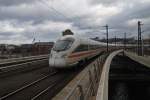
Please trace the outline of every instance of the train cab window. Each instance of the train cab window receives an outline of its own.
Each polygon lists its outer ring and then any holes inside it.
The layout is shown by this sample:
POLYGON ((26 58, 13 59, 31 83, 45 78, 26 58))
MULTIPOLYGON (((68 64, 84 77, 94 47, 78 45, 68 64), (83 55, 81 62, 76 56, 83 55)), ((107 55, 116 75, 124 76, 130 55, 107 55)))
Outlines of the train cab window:
POLYGON ((58 40, 55 44, 53 48, 54 51, 64 51, 70 48, 74 41, 73 39, 67 39, 65 40, 58 40))
POLYGON ((88 45, 80 45, 75 49, 74 53, 75 52, 87 51, 88 49, 88 45))
POLYGON ((89 49, 92 50, 99 49, 101 47, 97 45, 89 45, 89 49))

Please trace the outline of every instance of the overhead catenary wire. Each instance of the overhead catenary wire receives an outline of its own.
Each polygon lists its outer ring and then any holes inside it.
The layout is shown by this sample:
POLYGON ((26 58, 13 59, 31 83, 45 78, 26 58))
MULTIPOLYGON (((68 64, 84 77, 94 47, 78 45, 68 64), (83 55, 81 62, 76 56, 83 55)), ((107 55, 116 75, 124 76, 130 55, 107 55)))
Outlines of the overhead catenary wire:
MULTIPOLYGON (((59 11, 54 7, 51 5, 49 5, 47 0, 40 0, 38 1, 50 10, 54 12, 55 14, 60 15, 67 20, 72 22, 74 20, 71 20, 71 18, 59 11)), ((120 30, 120 27, 118 30, 118 27, 110 27, 108 28, 112 30, 108 33, 111 33, 112 31, 116 32, 116 30, 120 31, 124 29, 123 26, 120 30)), ((92 27, 94 26, 89 26, 91 27, 87 28, 93 30, 93 29, 96 30, 92 27)), ((104 30, 106 29, 99 29, 103 31, 104 30)), ((103 26, 98 26, 98 27, 102 27, 103 26)), ((146 24, 147 26, 150 24, 146 24)), ((119 26, 118 24, 117 26, 119 26)), ((97 26, 96 28, 97 30, 97 26)), ((99 31, 95 31, 97 32, 99 31)), ((127 33, 129 33, 128 31, 127 33)), ((146 31, 147 31, 147 30, 146 29, 146 31)), ((145 31, 144 30, 144 32, 145 32, 145 31)))
POLYGON ((39 0, 39 2, 40 2, 44 5, 49 9, 53 11, 58 15, 64 16, 63 17, 67 20, 71 20, 69 17, 60 12, 55 8, 52 6, 48 5, 46 1, 44 0, 39 0))

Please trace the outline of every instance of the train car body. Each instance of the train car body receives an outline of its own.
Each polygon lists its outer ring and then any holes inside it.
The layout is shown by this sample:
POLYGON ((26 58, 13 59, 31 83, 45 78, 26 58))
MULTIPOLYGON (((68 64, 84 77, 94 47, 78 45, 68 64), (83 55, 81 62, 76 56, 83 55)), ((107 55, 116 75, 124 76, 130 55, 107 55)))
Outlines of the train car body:
MULTIPOLYGON (((81 61, 88 59, 100 53, 106 49, 106 43, 99 42, 89 39, 82 38, 72 35, 67 35, 62 37, 58 40, 57 40, 52 49, 50 55, 49 59, 49 63, 50 67, 59 68, 63 68, 70 67, 72 65, 76 64, 81 61)), ((109 46, 114 46, 114 44, 109 44, 109 46)))

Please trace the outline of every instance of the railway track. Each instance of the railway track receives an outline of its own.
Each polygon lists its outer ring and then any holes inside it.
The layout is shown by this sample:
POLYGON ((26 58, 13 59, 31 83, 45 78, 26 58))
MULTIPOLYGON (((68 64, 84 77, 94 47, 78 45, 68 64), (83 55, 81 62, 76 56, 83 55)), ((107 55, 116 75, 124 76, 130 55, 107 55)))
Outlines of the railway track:
MULTIPOLYGON (((80 68, 65 70, 58 71, 52 72, 47 71, 49 70, 48 65, 44 67, 46 68, 45 72, 39 72, 42 70, 38 69, 35 70, 40 70, 37 72, 41 74, 38 78, 36 77, 35 76, 37 74, 35 73, 32 75, 32 74, 34 70, 27 71, 27 73, 30 72, 31 76, 27 75, 19 79, 18 80, 18 76, 21 76, 22 74, 26 74, 26 72, 22 72, 15 75, 16 77, 12 79, 8 77, 6 77, 7 79, 6 84, 8 83, 8 85, 7 85, 6 86, 4 81, 3 84, 3 85, 0 83, 0 87, 2 88, 2 92, 0 89, 0 100, 48 100, 52 98, 54 96, 78 73, 86 66, 94 60, 96 58, 92 58, 88 63, 81 64, 80 67, 82 68, 80 68), (35 78, 33 79, 32 80, 33 75, 34 75, 35 78), (12 80, 16 80, 15 81, 13 84, 12 80), (30 76, 30 80, 28 80, 28 76, 29 78, 30 76), (8 82, 12 82, 12 84, 9 84, 10 83, 8 82), (23 82, 20 81, 24 80, 23 81, 23 82), (5 90, 4 88, 5 88, 7 89, 5 90), (27 79, 28 81, 26 82, 27 79), (3 88, 4 85, 5 87, 3 88), (8 88, 6 87, 8 86, 8 88), (27 84, 24 84, 25 83, 27 84), (17 85, 18 84, 20 85, 17 85), (16 85, 18 86, 15 86, 16 85)), ((3 78, 0 78, 0 80, 2 80, 3 81, 3 78)), ((21 70, 25 70, 24 68, 21 70)), ((4 79, 5 81, 6 79, 4 77, 4 79)))
POLYGON ((3 67, 12 65, 19 64, 27 62, 36 61, 37 60, 48 59, 48 55, 42 55, 38 56, 34 56, 28 57, 16 58, 12 59, 2 60, 0 62, 0 67, 3 67))
POLYGON ((40 78, 36 79, 36 80, 29 83, 14 90, 9 92, 9 93, 6 94, 1 96, 0 99, 1 100, 41 100, 41 98, 44 98, 44 100, 48 100, 53 97, 56 93, 56 92, 60 90, 60 88, 61 88, 80 71, 80 69, 77 71, 72 70, 64 71, 56 71, 49 74, 47 74, 40 78))
POLYGON ((37 57, 33 56, 35 57, 27 58, 24 60, 22 58, 16 61, 4 62, 0 63, 0 77, 7 76, 7 75, 11 75, 11 74, 20 72, 34 69, 39 68, 42 66, 48 66, 48 60, 47 56, 35 56, 37 57))
MULTIPOLYGON (((38 79, 24 86, 21 87, 17 89, 16 90, 9 93, 7 95, 4 95, 4 96, 0 97, 0 100, 9 100, 10 99, 10 100, 17 100, 17 99, 15 99, 15 98, 17 98, 17 97, 14 97, 20 93, 21 94, 21 92, 26 91, 27 89, 32 88, 35 86, 39 84, 42 82, 44 83, 46 79, 46 80, 57 74, 57 72, 53 72, 53 73, 46 75, 41 78, 38 79), (14 99, 13 98, 14 98, 14 99)), ((33 97, 33 98, 36 98, 36 96, 33 97)), ((22 97, 24 97, 24 93, 22 97)), ((18 98, 19 99, 19 98, 18 98)))

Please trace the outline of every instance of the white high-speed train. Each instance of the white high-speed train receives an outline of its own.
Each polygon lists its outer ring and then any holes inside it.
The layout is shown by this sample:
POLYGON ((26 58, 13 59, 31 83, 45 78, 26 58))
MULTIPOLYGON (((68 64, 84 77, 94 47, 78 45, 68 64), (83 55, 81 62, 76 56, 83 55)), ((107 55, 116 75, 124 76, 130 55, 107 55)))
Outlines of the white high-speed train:
MULTIPOLYGON (((81 38, 73 35, 67 35, 62 37, 58 40, 57 40, 52 49, 50 55, 49 59, 49 63, 50 67, 59 68, 63 68, 70 67, 72 65, 79 63, 81 61, 83 61, 92 57, 100 53, 104 50, 104 47, 106 47, 106 43, 103 43, 95 41, 94 40, 81 38)), ((114 46, 114 44, 109 44, 109 46, 114 46)))

